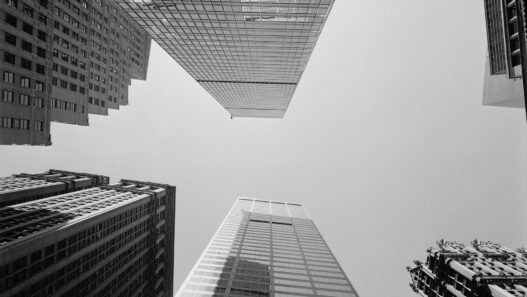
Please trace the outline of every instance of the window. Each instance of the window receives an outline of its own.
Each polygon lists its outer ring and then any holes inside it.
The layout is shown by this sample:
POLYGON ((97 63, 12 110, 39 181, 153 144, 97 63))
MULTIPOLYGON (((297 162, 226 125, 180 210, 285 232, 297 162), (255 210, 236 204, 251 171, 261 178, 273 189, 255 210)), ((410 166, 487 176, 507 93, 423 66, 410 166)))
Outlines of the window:
POLYGON ((104 107, 105 107, 105 101, 101 100, 101 106, 104 107))
POLYGON ((59 54, 58 50, 54 49, 53 50, 52 55, 54 56, 52 57, 57 57, 58 59, 59 54))
POLYGON ((29 105, 29 97, 28 95, 20 94, 19 99, 19 103, 23 105, 29 105))
POLYGON ((7 83, 14 83, 14 73, 8 72, 9 71, 4 71, 3 76, 3 81, 7 83))
POLYGON ((22 40, 22 44, 21 45, 22 49, 26 51, 31 53, 33 51, 33 47, 32 43, 28 42, 24 40, 22 40))
POLYGON ((35 97, 34 96, 33 103, 34 101, 34 106, 41 107, 39 108, 44 108, 44 100, 43 98, 35 97))
POLYGON ((10 25, 16 27, 17 27, 17 18, 14 16, 10 14, 6 13, 5 16, 5 22, 10 25))
POLYGON ((69 56, 67 54, 63 53, 61 53, 61 59, 67 62, 68 62, 69 58, 69 56))
POLYGON ((52 77, 52 85, 57 86, 58 82, 58 81, 57 77, 52 77))
POLYGON ((21 59, 21 67, 25 69, 31 70, 32 68, 32 62, 29 60, 22 58, 21 59))
POLYGON ((45 31, 38 30, 38 34, 37 35, 38 39, 43 40, 41 41, 46 41, 47 39, 47 33, 43 32, 45 31))
POLYGON ((6 32, 5 33, 5 41, 10 44, 14 46, 16 46, 16 36, 13 35, 6 32))
POLYGON ((70 89, 71 91, 75 91, 76 93, 77 89, 77 85, 72 83, 70 83, 70 89))
POLYGON ((36 72, 40 74, 44 75, 46 74, 45 67, 46 66, 37 63, 36 66, 36 72))
POLYGON ((6 0, 6 2, 5 0, 6 4, 15 8, 18 8, 18 0, 6 0))
POLYGON ((58 64, 57 63, 53 63, 52 66, 52 70, 54 71, 58 71, 58 64))
POLYGON ((41 92, 45 91, 45 86, 44 82, 38 81, 36 81, 35 84, 35 89, 38 91, 43 91, 41 92))
POLYGON ((5 90, 3 90, 2 93, 2 100, 8 102, 13 102, 13 92, 5 90))
POLYGON ((27 23, 23 22, 22 29, 25 32, 32 35, 33 33, 33 26, 27 23))
POLYGON ((26 87, 29 88, 30 86, 30 78, 24 77, 20 77, 20 84, 22 87, 26 87))
POLYGON ((44 48, 38 47, 37 48, 36 52, 39 57, 46 58, 46 50, 44 48))
POLYGON ((47 8, 48 4, 48 0, 39 0, 39 4, 45 8, 47 8))
POLYGON ((22 11, 27 15, 31 17, 33 17, 34 12, 32 7, 29 6, 25 4, 24 3, 22 11))
POLYGON ((79 91, 81 94, 85 94, 85 87, 79 87, 79 91))
POLYGON ((78 64, 78 60, 77 59, 72 57, 70 60, 70 63, 75 66, 79 65, 78 64))
POLYGON ((72 70, 70 72, 70 76, 75 79, 77 78, 77 72, 72 70))
POLYGON ((60 29, 60 23, 58 21, 54 21, 54 28, 56 29, 60 29))
POLYGON ((6 62, 14 65, 15 63, 16 57, 15 55, 8 52, 4 52, 4 61, 6 62))
POLYGON ((65 88, 67 88, 68 85, 66 81, 62 80, 60 80, 60 87, 65 88))
POLYGON ((45 24, 43 25, 47 25, 47 17, 44 15, 40 13, 39 14, 38 19, 40 23, 45 24))
POLYGON ((41 121, 35 121, 35 124, 34 129, 37 131, 43 131, 43 122, 41 121))
POLYGON ((61 67, 61 73, 65 75, 69 74, 68 73, 68 69, 66 67, 62 66, 61 67))

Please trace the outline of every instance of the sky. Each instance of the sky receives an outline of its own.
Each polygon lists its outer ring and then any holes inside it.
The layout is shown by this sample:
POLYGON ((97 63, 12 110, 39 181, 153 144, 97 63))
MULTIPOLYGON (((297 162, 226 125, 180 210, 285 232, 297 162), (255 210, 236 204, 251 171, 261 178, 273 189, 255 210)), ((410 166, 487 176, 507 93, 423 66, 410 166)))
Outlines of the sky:
POLYGON ((22 172, 37 173, 52 168, 109 175, 114 183, 122 177, 176 185, 176 212, 174 289, 178 288, 238 196, 298 202, 304 205, 361 297, 396 296, 416 296, 408 285, 410 279, 405 267, 415 259, 425 259, 426 249, 441 238, 466 242, 476 239, 496 241, 512 248, 527 247, 526 225, 527 195, 527 128, 524 110, 481 105, 486 42, 482 1, 443 0, 369 1, 337 0, 305 71, 284 119, 230 119, 229 114, 156 44, 152 45, 147 81, 134 81, 129 92, 129 105, 106 116, 90 115, 90 127, 52 123, 52 147, 0 146, 0 177, 22 172))

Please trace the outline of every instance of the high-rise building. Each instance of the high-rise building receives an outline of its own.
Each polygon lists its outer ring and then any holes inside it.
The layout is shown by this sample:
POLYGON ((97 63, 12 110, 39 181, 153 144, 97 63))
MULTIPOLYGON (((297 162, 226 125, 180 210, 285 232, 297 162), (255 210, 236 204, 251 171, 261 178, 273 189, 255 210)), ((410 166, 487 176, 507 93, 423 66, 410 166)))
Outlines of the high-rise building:
POLYGON ((116 109, 128 103, 128 87, 133 79, 146 79, 150 42, 150 36, 111 0, 8 0, 0 2, 0 34, 3 41, 0 44, 0 70, 2 77, 0 84, 1 95, 0 106, 0 144, 51 145, 50 121, 80 125, 88 125, 88 114, 108 115, 108 109, 116 109))
POLYGON ((259 117, 282 118, 288 106, 333 4, 334 0, 300 1, 259 0, 221 1, 197 0, 166 1, 161 0, 115 0, 141 26, 203 87, 234 117, 259 117))
POLYGON ((311 219, 300 204, 244 198, 239 198, 234 205, 176 295, 180 297, 215 296, 272 296, 276 297, 311 296, 353 297, 358 296, 350 282, 311 219))
POLYGON ((522 76, 520 48, 519 22, 518 21, 515 0, 484 0, 488 47, 488 56, 485 67, 485 76, 483 98, 483 105, 489 105, 511 107, 524 107, 524 98, 522 76))
POLYGON ((173 254, 175 203, 175 186, 129 180, 123 180, 113 185, 103 185, 107 180, 92 182, 91 188, 79 174, 70 173, 70 176, 79 175, 70 183, 83 182, 85 188, 66 193, 28 201, 0 208, 0 296, 50 296, 66 297, 85 296, 136 296, 173 297, 173 254))
POLYGON ((107 185, 110 179, 106 176, 50 169, 46 172, 39 174, 16 174, 10 177, 4 177, 0 178, 0 207, 2 207, 38 199, 84 189, 102 185, 107 185))
POLYGON ((492 242, 481 242, 476 240, 469 246, 459 243, 440 240, 437 248, 429 248, 426 262, 414 261, 415 267, 407 267, 412 279, 411 288, 417 293, 424 297, 521 297, 527 295, 527 253, 526 249, 513 250, 492 242))

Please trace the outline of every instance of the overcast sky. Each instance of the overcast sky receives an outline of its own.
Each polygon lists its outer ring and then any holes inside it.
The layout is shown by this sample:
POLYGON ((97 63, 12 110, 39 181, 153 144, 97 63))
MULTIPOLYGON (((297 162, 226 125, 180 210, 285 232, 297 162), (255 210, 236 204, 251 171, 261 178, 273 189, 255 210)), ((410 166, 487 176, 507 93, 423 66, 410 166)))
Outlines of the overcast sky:
POLYGON ((481 106, 486 42, 482 1, 441 0, 363 1, 337 0, 284 119, 230 119, 229 114, 156 44, 152 45, 147 82, 135 81, 130 89, 129 105, 105 117, 91 115, 89 128, 52 123, 53 147, 0 146, 0 176, 23 172, 34 173, 51 168, 81 171, 109 175, 114 183, 124 177, 177 185, 177 202, 174 286, 178 288, 238 196, 303 202, 361 297, 398 296, 415 296, 408 286, 410 280, 405 268, 414 259, 425 259, 425 249, 441 238, 466 242, 475 238, 500 242, 514 248, 526 246, 527 176, 527 127, 524 110, 481 106))

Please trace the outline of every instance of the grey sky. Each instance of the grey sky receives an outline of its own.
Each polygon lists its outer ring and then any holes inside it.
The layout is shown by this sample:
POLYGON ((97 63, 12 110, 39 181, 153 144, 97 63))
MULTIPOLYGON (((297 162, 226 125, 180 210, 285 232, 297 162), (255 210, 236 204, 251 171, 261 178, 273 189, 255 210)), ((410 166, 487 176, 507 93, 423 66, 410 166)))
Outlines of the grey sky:
POLYGON ((130 90, 130 105, 105 117, 91 115, 89 128, 52 123, 53 147, 0 146, 0 175, 4 176, 20 172, 36 172, 51 168, 107 174, 116 182, 120 177, 169 183, 177 186, 177 203, 175 257, 175 289, 179 286, 238 196, 302 202, 362 297, 395 296, 414 296, 407 284, 410 280, 405 268, 414 259, 424 257, 426 248, 440 238, 465 241, 476 238, 501 242, 513 248, 527 245, 526 227, 527 189, 527 130, 524 110, 481 106, 481 100, 486 42, 482 1, 441 0, 369 1, 337 0, 284 120, 254 119, 229 119, 228 113, 167 55, 155 43, 152 48, 147 82, 134 82, 130 90))

